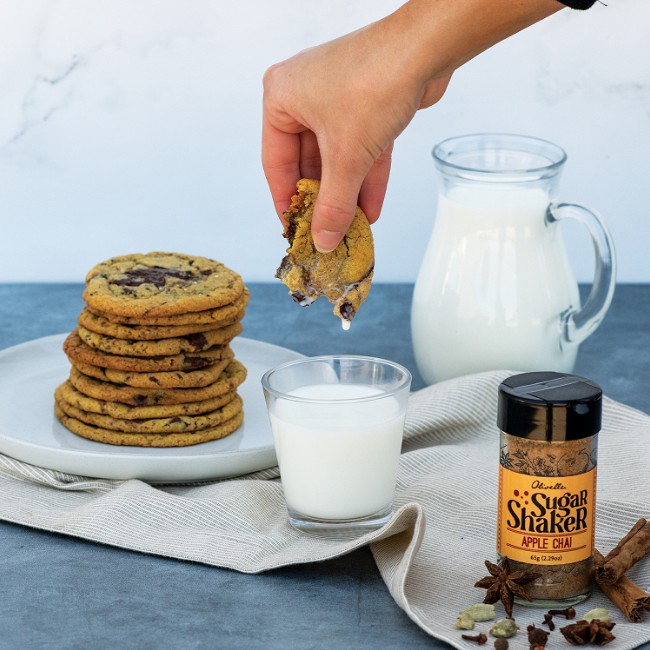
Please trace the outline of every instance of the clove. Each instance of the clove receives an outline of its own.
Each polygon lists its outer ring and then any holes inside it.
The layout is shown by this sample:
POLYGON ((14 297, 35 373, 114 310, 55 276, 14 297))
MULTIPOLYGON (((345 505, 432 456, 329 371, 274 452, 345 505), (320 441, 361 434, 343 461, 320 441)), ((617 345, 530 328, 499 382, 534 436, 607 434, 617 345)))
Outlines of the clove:
POLYGON ((542 624, 548 625, 549 629, 549 630, 553 631, 555 629, 555 625, 553 621, 553 615, 550 613, 546 613, 548 614, 544 614, 544 620, 542 624))
POLYGON ((461 635, 462 639, 475 642, 480 645, 485 644, 488 640, 486 635, 484 633, 480 633, 474 636, 465 634, 461 635))
POLYGON ((553 609, 548 611, 548 614, 553 615, 562 616, 569 620, 574 619, 576 615, 576 611, 573 607, 569 607, 565 609, 553 609))

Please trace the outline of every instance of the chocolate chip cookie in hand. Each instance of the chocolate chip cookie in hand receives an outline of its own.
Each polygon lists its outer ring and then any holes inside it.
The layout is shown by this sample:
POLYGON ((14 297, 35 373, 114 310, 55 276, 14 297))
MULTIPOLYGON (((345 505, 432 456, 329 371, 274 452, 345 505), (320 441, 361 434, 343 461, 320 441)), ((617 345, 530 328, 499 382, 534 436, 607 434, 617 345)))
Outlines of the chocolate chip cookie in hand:
POLYGON ((311 234, 311 223, 314 205, 320 186, 318 180, 302 179, 297 184, 298 193, 292 197, 290 208, 284 213, 285 225, 283 236, 289 241, 290 246, 276 274, 287 286, 293 299, 303 306, 309 305, 320 296, 324 296, 335 305, 333 313, 341 318, 346 329, 370 291, 374 267, 374 247, 371 229, 363 211, 357 207, 354 219, 347 233, 334 251, 322 254, 316 250, 311 234))

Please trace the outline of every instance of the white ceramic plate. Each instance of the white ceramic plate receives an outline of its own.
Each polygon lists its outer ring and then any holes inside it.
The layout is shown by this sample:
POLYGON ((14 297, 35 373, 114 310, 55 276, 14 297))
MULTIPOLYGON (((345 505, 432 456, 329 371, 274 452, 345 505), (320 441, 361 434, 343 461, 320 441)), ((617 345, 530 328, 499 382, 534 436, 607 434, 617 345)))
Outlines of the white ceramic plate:
POLYGON ((55 389, 69 374, 70 365, 62 349, 66 333, 38 339, 0 351, 0 452, 19 460, 43 467, 85 476, 114 479, 139 479, 150 482, 189 482, 236 476, 274 466, 277 462, 260 381, 265 371, 279 364, 302 357, 299 353, 277 346, 241 337, 236 338, 231 345, 236 357, 247 367, 248 377, 238 391, 244 401, 244 424, 234 433, 223 439, 187 447, 162 449, 114 446, 85 439, 70 432, 57 421, 53 413, 53 394, 55 389))

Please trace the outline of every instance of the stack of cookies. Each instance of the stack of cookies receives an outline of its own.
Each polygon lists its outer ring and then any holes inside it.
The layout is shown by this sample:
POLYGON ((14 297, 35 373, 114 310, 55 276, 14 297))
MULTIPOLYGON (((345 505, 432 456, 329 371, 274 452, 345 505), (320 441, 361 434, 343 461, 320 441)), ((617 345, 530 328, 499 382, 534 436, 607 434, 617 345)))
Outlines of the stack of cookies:
POLYGON ((173 253, 155 252, 144 255, 136 254, 113 258, 96 266, 88 273, 83 297, 86 305, 79 315, 77 328, 65 339, 64 350, 72 365, 69 378, 55 391, 55 413, 60 422, 71 431, 83 437, 109 444, 154 447, 186 446, 221 438, 235 431, 243 422, 243 403, 236 390, 246 377, 246 369, 235 357, 229 344, 242 330, 241 322, 249 296, 241 277, 222 263, 205 258, 173 253))

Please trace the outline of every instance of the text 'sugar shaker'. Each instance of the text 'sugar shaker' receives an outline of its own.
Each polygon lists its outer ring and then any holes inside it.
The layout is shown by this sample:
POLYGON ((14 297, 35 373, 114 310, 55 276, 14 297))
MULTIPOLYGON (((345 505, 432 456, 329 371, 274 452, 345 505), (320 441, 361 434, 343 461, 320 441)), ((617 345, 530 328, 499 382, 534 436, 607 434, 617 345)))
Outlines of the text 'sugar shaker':
POLYGON ((552 372, 534 372, 511 376, 499 386, 498 424, 501 431, 500 450, 497 544, 498 559, 507 558, 512 571, 534 569, 541 576, 524 587, 531 603, 521 600, 516 602, 538 606, 575 604, 582 601, 591 593, 594 543, 597 449, 597 435, 601 427, 602 391, 594 382, 574 375, 552 372))

